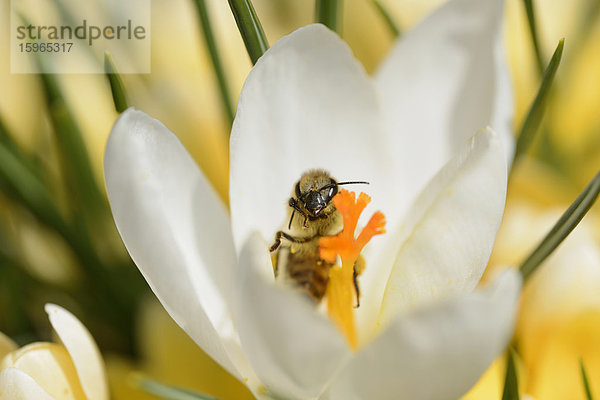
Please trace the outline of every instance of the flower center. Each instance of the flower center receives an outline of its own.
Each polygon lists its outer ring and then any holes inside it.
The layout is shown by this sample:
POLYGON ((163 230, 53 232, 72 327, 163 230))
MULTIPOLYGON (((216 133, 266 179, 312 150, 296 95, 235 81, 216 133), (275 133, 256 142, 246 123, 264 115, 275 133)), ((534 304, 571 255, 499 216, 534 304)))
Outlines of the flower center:
POLYGON ((355 263, 358 259, 363 248, 373 236, 385 233, 385 216, 379 211, 375 212, 356 239, 355 232, 359 217, 371 199, 367 194, 360 193, 357 200, 355 193, 342 189, 333 199, 334 205, 341 214, 343 219, 343 230, 335 236, 323 237, 319 239, 320 257, 327 262, 335 263, 338 255, 343 265, 334 265, 329 272, 329 282, 326 291, 328 314, 345 336, 351 348, 356 349, 357 341, 353 310, 355 289, 354 280, 355 263))

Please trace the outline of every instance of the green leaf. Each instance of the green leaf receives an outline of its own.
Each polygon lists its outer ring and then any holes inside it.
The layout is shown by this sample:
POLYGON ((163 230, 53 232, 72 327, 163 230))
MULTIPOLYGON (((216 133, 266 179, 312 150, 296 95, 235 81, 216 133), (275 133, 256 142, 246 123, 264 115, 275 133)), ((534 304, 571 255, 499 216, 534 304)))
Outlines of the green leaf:
POLYGON ((129 321, 134 308, 131 299, 133 295, 131 281, 126 288, 119 287, 111 278, 111 272, 102 262, 92 244, 87 233, 78 229, 74 225, 67 222, 60 213, 48 189, 43 182, 12 153, 4 144, 0 142, 0 189, 19 204, 27 209, 44 224, 55 231, 65 239, 94 285, 95 291, 94 300, 97 306, 103 300, 102 306, 107 306, 102 317, 110 320, 121 329, 125 326, 124 321, 129 321), (124 314, 120 312, 126 307, 132 307, 131 313, 124 314))
POLYGON ((1 117, 0 120, 0 142, 4 145, 6 150, 12 153, 19 161, 22 165, 29 169, 29 171, 39 177, 39 168, 33 163, 31 159, 24 154, 21 150, 19 146, 14 139, 14 136, 10 133, 6 127, 1 117))
POLYGON ((401 30, 385 6, 381 2, 380 0, 372 0, 371 2, 375 7, 380 15, 384 20, 388 28, 396 39, 398 37, 401 35, 401 30))
POLYGON ((507 363, 505 378, 504 389, 503 393, 502 400, 519 400, 518 381, 515 364, 515 356, 514 351, 511 347, 508 352, 507 363))
POLYGON ((44 88, 53 126, 53 130, 60 153, 62 170, 67 182, 72 209, 80 214, 97 215, 107 212, 106 204, 93 172, 87 149, 83 140, 83 136, 68 106, 55 74, 39 74, 44 88))
POLYGON ((4 143, 0 142, 0 180, 6 193, 21 203, 43 222, 64 236, 68 236, 69 228, 58 211, 47 188, 29 168, 22 163, 21 159, 10 150, 4 143))
POLYGON ((221 97, 221 102, 226 115, 227 121, 231 127, 235 113, 228 86, 225 73, 215 41, 209 15, 206 5, 205 0, 194 0, 196 7, 205 43, 209 53, 217 80, 221 97))
POLYGON ((535 270, 560 244, 578 224, 589 210, 596 200, 600 191, 600 171, 565 212, 546 236, 536 248, 520 266, 520 270, 525 281, 535 270))
POLYGON ((108 80, 110 84, 112 96, 116 111, 120 113, 124 112, 128 107, 127 96, 120 77, 113 62, 111 54, 107 51, 105 51, 104 66, 105 73, 108 80))
MULTIPOLYGON (((0 290, 3 295, 3 300, 0 306, 0 311, 3 317, 3 332, 7 334, 19 335, 12 338, 21 340, 25 336, 30 338, 36 341, 35 328, 33 322, 26 311, 28 308, 28 300, 43 288, 40 281, 29 273, 27 266, 23 264, 13 257, 4 249, 0 245, 0 290)), ((0 232, 0 239, 9 246, 16 248, 15 243, 6 243, 8 236, 13 236, 4 232, 0 232)), ((48 286, 52 283, 44 282, 44 285, 48 286)), ((24 345, 27 343, 18 343, 24 345)))
POLYGON ((217 398, 210 396, 194 392, 174 386, 164 384, 148 378, 137 376, 133 378, 133 384, 143 390, 162 398, 173 400, 218 400, 217 398))
POLYGON ((254 65, 269 47, 266 37, 261 24, 257 16, 253 6, 251 0, 228 0, 231 9, 243 40, 251 60, 254 65))
POLYGON ((331 30, 339 33, 341 29, 342 0, 315 0, 315 22, 321 23, 326 26, 331 30))
POLYGON ((540 87, 534 100, 528 111, 527 115, 520 130, 517 141, 513 162, 513 164, 517 162, 521 156, 525 154, 531 143, 535 134, 538 130, 545 112, 548 95, 561 60, 564 46, 564 39, 560 39, 556 49, 544 73, 540 87))
POLYGON ((530 33, 535 55, 536 63, 539 73, 541 74, 543 70, 543 65, 539 42, 536 25, 534 8, 533 5, 532 0, 523 0, 527 16, 530 33))
POLYGON ((5 144, 12 146, 10 147, 14 146, 14 142, 11 136, 8 132, 8 130, 4 124, 3 120, 0 119, 0 141, 5 144))
POLYGON ((580 369, 583 383, 586 395, 586 399, 589 400, 593 400, 593 398, 587 374, 584 363, 582 358, 580 356, 579 361, 580 369))

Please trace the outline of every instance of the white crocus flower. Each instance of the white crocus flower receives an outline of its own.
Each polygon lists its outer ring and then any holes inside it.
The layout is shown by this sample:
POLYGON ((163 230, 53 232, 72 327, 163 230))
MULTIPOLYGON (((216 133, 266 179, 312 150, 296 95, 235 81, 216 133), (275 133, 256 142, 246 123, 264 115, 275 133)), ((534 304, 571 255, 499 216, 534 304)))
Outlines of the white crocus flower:
POLYGON ((506 270, 488 287, 474 291, 487 263, 502 216, 506 192, 507 156, 511 148, 509 122, 512 103, 500 46, 501 2, 494 0, 457 0, 446 4, 400 40, 373 80, 367 76, 346 45, 333 33, 319 25, 306 26, 279 40, 264 55, 249 74, 241 95, 231 137, 230 213, 179 141, 162 123, 130 108, 116 122, 106 149, 105 171, 108 194, 116 223, 131 256, 170 315, 207 353, 250 388, 257 397, 344 399, 454 399, 465 393, 506 344, 511 334, 520 281, 518 273, 506 270), (268 248, 276 231, 286 224, 287 201, 295 183, 304 171, 323 167, 339 180, 368 180, 374 207, 386 213, 388 231, 365 250, 366 270, 361 277, 362 305, 356 312, 359 344, 353 352, 336 326, 299 293, 275 284, 268 248))
POLYGON ((109 396, 103 361, 94 339, 82 323, 74 316, 62 307, 47 303, 45 308, 52 326, 59 340, 58 343, 38 342, 19 348, 9 339, 0 333, 0 399, 21 400, 108 400, 109 396))

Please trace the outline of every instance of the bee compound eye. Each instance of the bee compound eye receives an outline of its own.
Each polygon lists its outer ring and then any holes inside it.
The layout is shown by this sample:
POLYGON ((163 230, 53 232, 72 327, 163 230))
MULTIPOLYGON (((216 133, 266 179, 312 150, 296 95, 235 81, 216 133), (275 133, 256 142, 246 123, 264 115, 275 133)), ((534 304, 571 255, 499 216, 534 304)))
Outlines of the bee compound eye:
POLYGON ((328 184, 322 187, 320 190, 322 194, 324 201, 327 203, 336 195, 338 190, 336 182, 332 180, 331 183, 328 184))
POLYGON ((329 188, 322 189, 321 192, 322 198, 325 203, 327 203, 331 200, 333 196, 332 194, 333 188, 329 187, 329 188))
POLYGON ((329 195, 330 199, 334 197, 337 194, 338 190, 337 184, 331 188, 329 192, 329 195))

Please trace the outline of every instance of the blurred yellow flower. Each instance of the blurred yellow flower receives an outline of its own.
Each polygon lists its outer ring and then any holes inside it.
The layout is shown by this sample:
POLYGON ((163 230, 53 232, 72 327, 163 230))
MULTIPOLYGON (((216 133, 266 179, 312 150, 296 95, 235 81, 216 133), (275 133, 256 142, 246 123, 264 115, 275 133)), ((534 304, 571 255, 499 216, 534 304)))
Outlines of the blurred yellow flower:
POLYGON ((52 326, 58 338, 57 343, 37 342, 19 348, 8 338, 0 333, 0 356, 2 360, 0 364, 0 399, 20 400, 73 399, 105 400, 109 398, 103 363, 100 353, 91 335, 78 319, 60 306, 47 304, 45 308, 52 326))
MULTIPOLYGON (((594 1, 576 0, 566 2, 550 0, 536 0, 532 2, 535 8, 537 27, 543 63, 546 63, 560 38, 565 38, 565 49, 563 57, 549 101, 544 124, 538 136, 544 136, 545 149, 538 149, 539 154, 551 155, 554 167, 561 170, 580 191, 600 168, 600 141, 597 136, 600 129, 600 89, 600 54, 598 50, 600 39, 600 25, 599 10, 594 1)), ((522 122, 539 85, 540 79, 534 56, 525 9, 521 0, 507 0, 507 23, 505 35, 508 44, 511 73, 516 91, 516 127, 522 122)))
MULTIPOLYGON (((461 400, 488 400, 501 399, 503 393, 505 381, 507 362, 506 354, 497 358, 494 362, 482 376, 478 382, 461 400)), ((517 377, 519 384, 519 392, 522 400, 532 400, 534 398, 524 392, 522 383, 527 377, 521 359, 515 354, 515 365, 517 373, 517 377)))
MULTIPOLYGON (((523 288, 520 311, 514 342, 522 361, 519 382, 521 391, 537 399, 549 400, 558 399, 586 399, 578 359, 583 358, 593 394, 600 395, 600 306, 600 247, 596 238, 595 224, 589 222, 595 216, 589 215, 565 241, 540 267, 523 288)), ((518 265, 533 249, 550 229, 576 195, 575 190, 563 180, 550 172, 547 168, 527 159, 516 170, 510 185, 506 211, 486 275, 503 265, 518 265)), ((501 358, 494 363, 465 399, 469 400, 502 398, 506 362, 501 358)))
MULTIPOLYGON (((521 313, 518 324, 516 338, 524 364, 528 371, 529 377, 526 383, 527 392, 540 399, 586 399, 578 363, 579 357, 584 360, 593 390, 600 388, 600 295, 600 248, 592 236, 591 227, 584 222, 532 277, 525 287, 522 298, 521 313)), ((534 217, 540 221, 557 220, 559 213, 553 212, 542 212, 534 217)))

